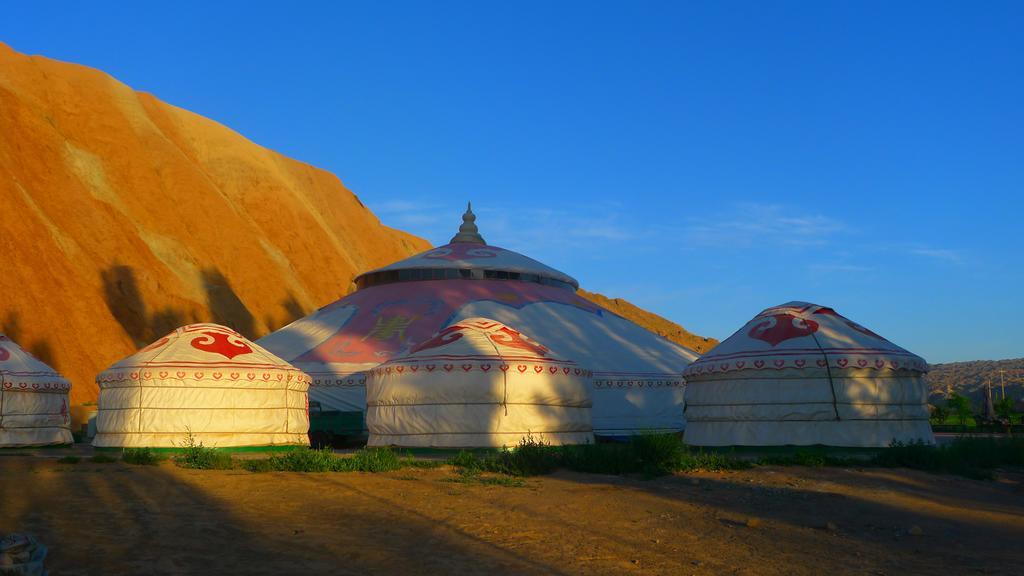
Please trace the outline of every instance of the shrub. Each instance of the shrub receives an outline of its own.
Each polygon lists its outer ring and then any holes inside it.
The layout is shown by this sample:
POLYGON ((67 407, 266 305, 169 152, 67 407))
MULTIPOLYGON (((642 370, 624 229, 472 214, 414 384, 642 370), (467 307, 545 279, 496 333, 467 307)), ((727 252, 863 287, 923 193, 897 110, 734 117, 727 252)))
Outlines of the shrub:
POLYGON ((104 454, 95 454, 89 458, 89 461, 93 463, 112 463, 117 461, 117 459, 111 456, 104 454))
POLYGON ((156 465, 167 457, 158 453, 154 450, 150 448, 126 448, 122 454, 122 460, 128 464, 141 465, 156 465))
POLYGON ((642 434, 631 437, 627 442, 617 443, 551 446, 527 436, 518 446, 487 456, 479 456, 463 450, 447 462, 464 471, 481 471, 501 473, 514 476, 529 476, 549 473, 559 467, 581 472, 619 475, 640 473, 649 476, 663 475, 676 471, 739 469, 749 467, 748 463, 727 455, 692 452, 684 446, 678 437, 672 434, 642 434))
POLYGON ((395 451, 389 448, 364 448, 356 452, 351 458, 337 458, 336 471, 383 472, 397 470, 403 467, 403 462, 395 451))
POLYGON ((189 430, 184 442, 179 445, 181 452, 174 457, 174 461, 179 467, 197 469, 229 469, 233 467, 233 460, 229 453, 206 447, 201 442, 197 441, 189 430))
POLYGON ((751 468, 753 463, 730 455, 711 452, 707 453, 700 451, 694 452, 686 448, 683 453, 678 464, 675 469, 677 471, 695 471, 702 470, 707 471, 740 470, 751 468))
POLYGON ((959 422, 962 427, 966 426, 969 419, 972 413, 972 407, 969 399, 966 397, 954 392, 947 400, 947 407, 952 414, 956 416, 959 422))
POLYGON ((829 456, 824 450, 798 449, 792 454, 766 456, 758 461, 759 464, 768 465, 821 467, 827 465, 844 465, 847 461, 842 459, 829 456))
POLYGON ((1024 439, 1016 438, 958 438, 949 444, 937 446, 916 442, 907 443, 895 442, 887 449, 880 451, 870 462, 875 465, 889 467, 904 467, 933 472, 950 473, 973 478, 983 479, 992 478, 994 468, 1005 466, 1024 467, 1024 439))
POLYGON ((427 468, 439 466, 441 463, 423 463, 407 458, 403 458, 390 448, 363 448, 350 457, 342 457, 335 454, 329 449, 313 449, 303 448, 261 460, 248 460, 241 463, 244 468, 253 472, 281 471, 304 472, 382 472, 396 470, 407 467, 427 468))

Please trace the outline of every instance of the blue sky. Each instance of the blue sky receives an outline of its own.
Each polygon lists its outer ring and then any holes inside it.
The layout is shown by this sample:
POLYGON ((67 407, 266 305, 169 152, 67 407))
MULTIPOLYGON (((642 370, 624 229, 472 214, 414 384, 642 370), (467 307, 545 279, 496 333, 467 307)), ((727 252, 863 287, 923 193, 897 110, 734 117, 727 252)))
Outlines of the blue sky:
POLYGON ((473 199, 487 241, 526 253, 577 277, 585 288, 629 299, 704 335, 725 338, 761 309, 796 298, 826 304, 933 362, 1024 356, 1024 34, 1024 2, 381 2, 337 3, 169 2, 130 7, 124 2, 57 3, 4 3, 0 39, 20 51, 95 66, 136 88, 226 124, 260 144, 336 173, 384 222, 443 244, 454 232, 466 199, 473 199))

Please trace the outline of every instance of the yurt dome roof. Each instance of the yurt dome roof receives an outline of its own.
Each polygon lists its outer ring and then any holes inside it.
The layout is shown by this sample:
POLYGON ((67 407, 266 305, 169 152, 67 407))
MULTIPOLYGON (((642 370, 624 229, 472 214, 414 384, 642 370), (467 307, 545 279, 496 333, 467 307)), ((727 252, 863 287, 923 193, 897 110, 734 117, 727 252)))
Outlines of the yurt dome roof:
POLYGON ((60 375, 52 368, 36 358, 26 351, 4 334, 0 334, 0 381, 5 389, 12 389, 19 388, 23 390, 30 389, 36 391, 69 390, 71 386, 70 382, 60 375))
POLYGON ((359 275, 355 280, 358 288, 408 281, 465 279, 469 280, 492 279, 531 282, 557 286, 573 291, 579 287, 578 282, 570 276, 517 252, 486 244, 475 223, 476 216, 469 205, 463 217, 463 222, 458 232, 449 243, 386 266, 359 275))
POLYGON ((303 380, 308 378, 298 369, 230 328, 213 323, 199 323, 180 327, 130 356, 116 363, 97 377, 97 381, 109 381, 124 378, 165 378, 176 375, 178 379, 191 378, 199 380, 205 375, 231 380, 254 379, 265 379, 283 372, 288 373, 288 379, 296 378, 303 380), (221 369, 215 373, 211 369, 221 369))
POLYGON ((801 301, 793 301, 763 310, 734 334, 686 368, 683 376, 690 377, 702 375, 747 370, 813 369, 818 368, 841 369, 908 370, 926 373, 930 368, 925 360, 866 328, 841 315, 831 308, 801 301))
POLYGON ((564 371, 567 376, 571 371, 577 376, 591 376, 591 371, 578 367, 574 361, 556 359, 548 348, 524 334, 496 320, 480 317, 472 317, 458 321, 434 334, 431 338, 415 346, 405 355, 392 359, 376 368, 377 372, 390 373, 395 365, 417 362, 432 362, 430 371, 446 372, 497 371, 513 371, 537 373, 564 371))

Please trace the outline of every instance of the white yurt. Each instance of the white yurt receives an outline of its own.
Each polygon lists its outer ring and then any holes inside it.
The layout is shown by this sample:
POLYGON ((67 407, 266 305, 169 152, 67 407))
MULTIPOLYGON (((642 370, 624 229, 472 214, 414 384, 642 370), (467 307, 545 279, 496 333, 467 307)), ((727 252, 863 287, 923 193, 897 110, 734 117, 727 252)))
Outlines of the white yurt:
POLYGON ((260 344, 313 377, 309 397, 326 409, 355 415, 358 423, 367 406, 366 379, 368 371, 388 360, 398 358, 439 331, 470 318, 481 317, 497 320, 544 342, 556 357, 573 359, 592 370, 593 425, 596 435, 622 436, 649 431, 678 432, 684 428, 682 370, 697 358, 697 354, 577 295, 577 280, 525 255, 486 243, 478 230, 472 210, 466 210, 461 227, 450 243, 356 277, 357 291, 259 340, 260 344))
POLYGON ((100 389, 97 419, 97 432, 92 445, 99 447, 180 447, 188 434, 208 447, 245 447, 291 445, 308 445, 308 376, 231 329, 215 324, 195 324, 180 328, 114 365, 96 378, 100 389))
POLYGON ((54 370, 28 353, 5 335, 0 334, 0 448, 31 446, 71 444, 73 440, 70 430, 70 417, 68 401, 70 382, 61 376, 54 370))
POLYGON ((762 311, 746 325, 686 369, 686 443, 705 446, 753 446, 818 445, 860 447, 884 447, 896 440, 934 442, 926 402, 928 389, 922 377, 929 370, 926 361, 828 308, 803 302, 792 302, 762 311))
POLYGON ((369 371, 367 379, 367 421, 370 446, 435 447, 490 447, 513 446, 528 436, 549 444, 580 444, 594 442, 591 419, 590 371, 574 362, 554 358, 546 347, 502 323, 484 318, 470 318, 456 322, 415 347, 410 353, 390 360, 369 371))

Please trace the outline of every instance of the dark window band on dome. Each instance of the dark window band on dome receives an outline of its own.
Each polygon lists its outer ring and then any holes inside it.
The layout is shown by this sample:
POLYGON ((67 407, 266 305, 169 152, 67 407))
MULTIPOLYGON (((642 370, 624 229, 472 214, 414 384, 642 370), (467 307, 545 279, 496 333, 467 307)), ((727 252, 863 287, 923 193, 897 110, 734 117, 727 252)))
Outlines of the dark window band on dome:
POLYGON ((525 273, 503 270, 493 270, 474 268, 413 268, 398 270, 388 270, 369 273, 359 277, 356 281, 357 288, 362 289, 379 285, 403 282, 434 280, 505 280, 535 283, 564 289, 574 293, 577 288, 566 282, 530 273, 525 273))

